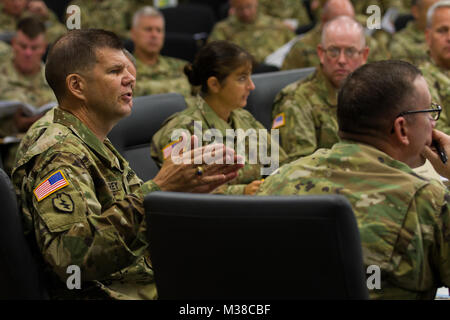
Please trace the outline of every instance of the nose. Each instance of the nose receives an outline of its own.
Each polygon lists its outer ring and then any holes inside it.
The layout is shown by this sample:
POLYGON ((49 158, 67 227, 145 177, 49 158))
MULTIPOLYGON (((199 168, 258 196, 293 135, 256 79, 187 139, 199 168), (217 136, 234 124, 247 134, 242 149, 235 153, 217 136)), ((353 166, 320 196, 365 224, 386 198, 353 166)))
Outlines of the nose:
POLYGON ((344 50, 340 50, 338 58, 338 62, 342 64, 345 64, 347 61, 347 59, 345 55, 344 50))
POLYGON ((124 86, 126 86, 131 85, 133 89, 134 88, 136 81, 136 77, 127 69, 124 70, 125 74, 123 78, 122 77, 122 82, 124 86))
POLYGON ((248 89, 251 91, 253 91, 255 88, 254 82, 252 80, 250 76, 249 80, 248 89))

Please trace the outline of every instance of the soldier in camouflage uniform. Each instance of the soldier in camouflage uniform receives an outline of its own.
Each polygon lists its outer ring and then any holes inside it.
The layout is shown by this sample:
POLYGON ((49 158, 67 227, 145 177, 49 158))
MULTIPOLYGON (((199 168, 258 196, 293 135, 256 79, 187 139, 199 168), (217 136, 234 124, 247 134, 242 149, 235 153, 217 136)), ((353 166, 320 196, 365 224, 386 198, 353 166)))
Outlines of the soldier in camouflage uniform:
MULTIPOLYGON (((339 16, 344 16, 355 17, 355 12, 351 3, 347 0, 331 0, 326 3, 321 16, 321 23, 316 25, 315 27, 299 39, 292 47, 286 56, 283 62, 282 69, 285 70, 310 67, 314 67, 319 65, 319 60, 317 54, 317 47, 321 40, 321 34, 323 25, 328 22, 339 16)), ((367 36, 366 41, 371 50, 369 57, 369 61, 373 61, 386 59, 389 55, 384 45, 378 43, 374 38, 367 36)))
POLYGON ((421 177, 410 169, 424 161, 420 153, 426 150, 432 154, 434 164, 437 156, 427 147, 431 144, 434 122, 427 112, 398 116, 399 112, 428 109, 431 101, 425 80, 415 66, 399 61, 382 61, 366 65, 351 74, 340 93, 338 104, 339 128, 343 141, 334 145, 331 149, 321 149, 312 154, 281 167, 279 171, 266 179, 260 187, 259 195, 327 195, 334 194, 346 196, 352 206, 359 228, 365 268, 374 264, 381 269, 381 288, 370 291, 370 299, 434 299, 438 287, 450 285, 450 209, 449 205, 450 195, 446 189, 436 181, 421 177), (400 94, 404 99, 397 99, 400 94))
POLYGON ((281 146, 288 154, 290 162, 301 156, 309 155, 319 148, 329 148, 335 143, 339 141, 336 115, 337 95, 340 87, 348 74, 366 62, 369 49, 365 46, 363 28, 360 24, 349 17, 341 16, 327 23, 324 27, 324 43, 320 44, 318 52, 322 66, 313 74, 307 78, 290 84, 279 93, 275 100, 272 113, 274 121, 272 129, 280 129, 281 146), (341 48, 342 45, 354 48, 352 57, 345 57, 344 53, 339 52, 336 57, 331 56, 333 54, 332 48, 341 48))
POLYGON ((427 52, 428 48, 425 39, 426 20, 427 10, 439 0, 413 0, 414 3, 411 9, 411 12, 415 19, 415 21, 409 23, 406 28, 393 35, 389 49, 391 53, 391 59, 404 60, 412 63, 418 65, 424 61, 427 60, 428 56, 427 52))
MULTIPOLYGON (((45 80, 44 69, 42 58, 45 53, 47 45, 45 26, 40 20, 30 17, 19 21, 18 29, 12 41, 13 57, 4 62, 0 66, 0 100, 6 100, 17 101, 29 104, 35 107, 39 107, 51 102, 56 102, 56 98, 45 80)), ((3 116, 0 120, 0 137, 15 136, 26 131, 32 123, 36 121, 41 115, 30 116, 23 113, 22 109, 18 109, 15 113, 3 116)), ((14 163, 15 154, 18 144, 10 144, 5 146, 3 164, 6 171, 9 175, 14 163)))
POLYGON ((227 166, 225 171, 223 165, 203 165, 203 175, 197 176, 194 164, 175 165, 171 160, 167 161, 153 181, 143 183, 129 166, 128 162, 116 151, 106 136, 117 121, 131 112, 132 98, 131 92, 135 81, 135 70, 123 52, 121 40, 112 33, 92 30, 76 30, 67 34, 52 47, 48 58, 46 76, 60 103, 59 107, 51 110, 31 127, 21 144, 12 178, 24 218, 24 225, 40 252, 40 259, 49 277, 48 288, 52 298, 81 298, 152 299, 157 296, 150 262, 148 258, 143 199, 144 195, 155 190, 197 192, 207 192, 237 176, 238 165, 227 166), (67 266, 77 265, 81 271, 81 290, 67 290, 67 266))
POLYGON ((290 30, 278 19, 270 17, 258 12, 258 0, 232 0, 230 4, 235 13, 223 21, 218 22, 214 27, 207 41, 222 40, 230 41, 240 46, 253 55, 256 62, 260 63, 264 62, 265 58, 295 37, 295 33, 290 30))
POLYGON ((140 96, 172 92, 177 92, 187 97, 191 97, 191 87, 183 71, 183 69, 187 62, 183 60, 175 58, 162 56, 160 53, 164 43, 164 17, 158 10, 148 6, 142 8, 136 12, 133 18, 133 26, 131 32, 131 37, 134 43, 135 47, 134 53, 137 59, 136 63, 138 76, 135 91, 135 96, 140 96))
MULTIPOLYGON (((188 109, 173 115, 164 122, 161 129, 152 137, 151 156, 157 163, 161 164, 169 157, 176 141, 171 136, 176 129, 186 130, 191 134, 200 134, 199 141, 211 141, 211 138, 204 138, 208 129, 216 130, 225 141, 234 141, 234 148, 239 152, 236 140, 232 135, 237 135, 238 128, 245 132, 253 129, 258 140, 258 151, 261 147, 261 139, 266 138, 267 142, 267 154, 273 153, 271 139, 264 126, 260 123, 247 111, 242 109, 246 104, 249 93, 254 89, 254 85, 250 78, 251 70, 251 57, 240 48, 228 42, 220 41, 210 43, 199 52, 194 63, 187 73, 192 85, 202 85, 202 97, 198 96, 188 109), (264 130, 264 138, 258 130, 264 130), (221 79, 220 85, 217 79, 221 79), (207 60, 210 65, 206 64, 207 60)), ((245 139, 245 152, 246 162, 244 168, 240 170, 238 178, 227 187, 222 187, 215 193, 240 194, 251 194, 250 190, 258 185, 263 176, 262 171, 263 164, 258 159, 257 163, 250 163, 249 139, 245 139)), ((286 160, 286 156, 283 150, 279 149, 279 164, 286 160)), ((216 133, 211 133, 216 137, 216 133)))
MULTIPOLYGON (((297 27, 310 24, 312 22, 304 5, 302 1, 292 0, 280 0, 276 1, 272 0, 259 0, 259 9, 263 14, 271 16, 277 18, 282 19, 289 24, 289 21, 293 19, 297 27)), ((296 27, 294 27, 292 31, 295 31, 296 27)))
POLYGON ((440 120, 437 124, 437 128, 450 135, 450 58, 449 47, 450 37, 448 31, 450 28, 450 1, 440 1, 432 6, 429 12, 434 13, 429 16, 426 39, 429 50, 429 57, 428 61, 423 62, 420 67, 428 83, 432 95, 433 101, 440 104, 443 109, 440 120), (442 30, 447 30, 444 34, 442 30))
POLYGON ((103 29, 115 32, 118 35, 123 38, 129 38, 129 25, 131 10, 131 4, 129 1, 121 0, 72 0, 69 5, 78 5, 81 11, 81 29, 96 28, 103 29))
POLYGON ((0 4, 0 33, 12 35, 16 30, 17 22, 21 19, 31 16, 37 17, 43 22, 45 23, 47 31, 47 37, 51 43, 67 31, 66 27, 61 23, 56 15, 45 5, 44 1, 14 0, 3 0, 0 4))

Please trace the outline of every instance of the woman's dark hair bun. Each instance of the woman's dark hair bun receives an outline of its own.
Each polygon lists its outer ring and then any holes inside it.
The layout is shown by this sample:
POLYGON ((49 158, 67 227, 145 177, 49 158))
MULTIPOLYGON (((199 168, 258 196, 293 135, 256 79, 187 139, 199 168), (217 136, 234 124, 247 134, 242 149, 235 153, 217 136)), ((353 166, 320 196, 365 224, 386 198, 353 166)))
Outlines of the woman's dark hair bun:
POLYGON ((184 68, 184 72, 186 75, 191 85, 196 86, 202 85, 198 75, 196 71, 191 63, 188 63, 184 68))

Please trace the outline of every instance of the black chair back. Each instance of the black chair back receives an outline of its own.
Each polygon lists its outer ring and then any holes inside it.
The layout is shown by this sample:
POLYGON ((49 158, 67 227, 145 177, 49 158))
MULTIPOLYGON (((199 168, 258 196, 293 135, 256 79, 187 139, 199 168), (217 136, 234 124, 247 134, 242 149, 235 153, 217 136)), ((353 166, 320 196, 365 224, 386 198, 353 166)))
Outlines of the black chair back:
POLYGON ((252 79, 255 85, 255 90, 249 95, 246 109, 260 122, 268 129, 270 129, 272 125, 272 108, 275 97, 284 87, 293 82, 305 78, 315 70, 315 68, 306 68, 302 69, 298 69, 283 71, 264 73, 257 74, 252 76, 252 79))
POLYGON ((158 292, 160 299, 367 299, 368 295, 363 264, 359 232, 351 206, 346 199, 340 196, 321 196, 255 197, 212 195, 199 195, 179 193, 157 192, 147 195, 144 201, 148 229, 147 233, 158 292))
POLYGON ((20 215, 15 194, 10 180, 4 171, 0 168, 0 194, 2 206, 2 211, 0 215, 0 300, 6 300, 29 299, 35 300, 48 299, 48 294, 45 288, 43 275, 36 261, 33 257, 29 246, 25 238, 20 215))
POLYGON ((145 181, 153 178, 159 170, 159 168, 150 156, 150 146, 152 137, 159 129, 161 125, 169 116, 186 108, 186 103, 182 95, 174 93, 138 97, 133 100, 133 110, 130 116, 120 121, 113 129, 108 136, 115 147, 130 164, 131 168, 136 172, 139 177, 145 181))

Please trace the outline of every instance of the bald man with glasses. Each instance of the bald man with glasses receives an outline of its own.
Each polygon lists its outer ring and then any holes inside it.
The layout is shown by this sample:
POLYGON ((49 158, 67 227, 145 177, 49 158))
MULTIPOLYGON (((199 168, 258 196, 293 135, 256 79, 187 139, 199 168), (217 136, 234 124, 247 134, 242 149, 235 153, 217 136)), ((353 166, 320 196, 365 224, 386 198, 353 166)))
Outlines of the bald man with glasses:
POLYGON ((288 153, 291 161, 314 152, 317 148, 328 148, 340 140, 337 134, 338 128, 336 114, 337 95, 339 89, 348 75, 361 65, 365 64, 370 50, 366 45, 363 27, 351 17, 341 16, 325 24, 322 34, 322 39, 317 48, 317 52, 320 62, 320 66, 315 73, 305 79, 290 84, 279 93, 275 100, 273 108, 273 122, 272 129, 279 129, 281 144, 288 153))
POLYGON ((444 162, 433 147, 433 141, 438 140, 446 152, 450 152, 450 138, 434 129, 441 111, 440 107, 433 104, 427 83, 418 68, 407 62, 390 60, 366 64, 354 71, 345 81, 338 95, 337 116, 341 141, 329 149, 320 149, 312 154, 285 165, 263 182, 257 195, 342 195, 348 199, 352 207, 359 229, 365 268, 376 265, 381 270, 380 287, 369 291, 370 299, 434 299, 438 288, 450 285, 450 211, 448 190, 437 181, 420 175, 412 169, 423 165, 425 155, 443 176, 450 178, 449 161, 444 162))

